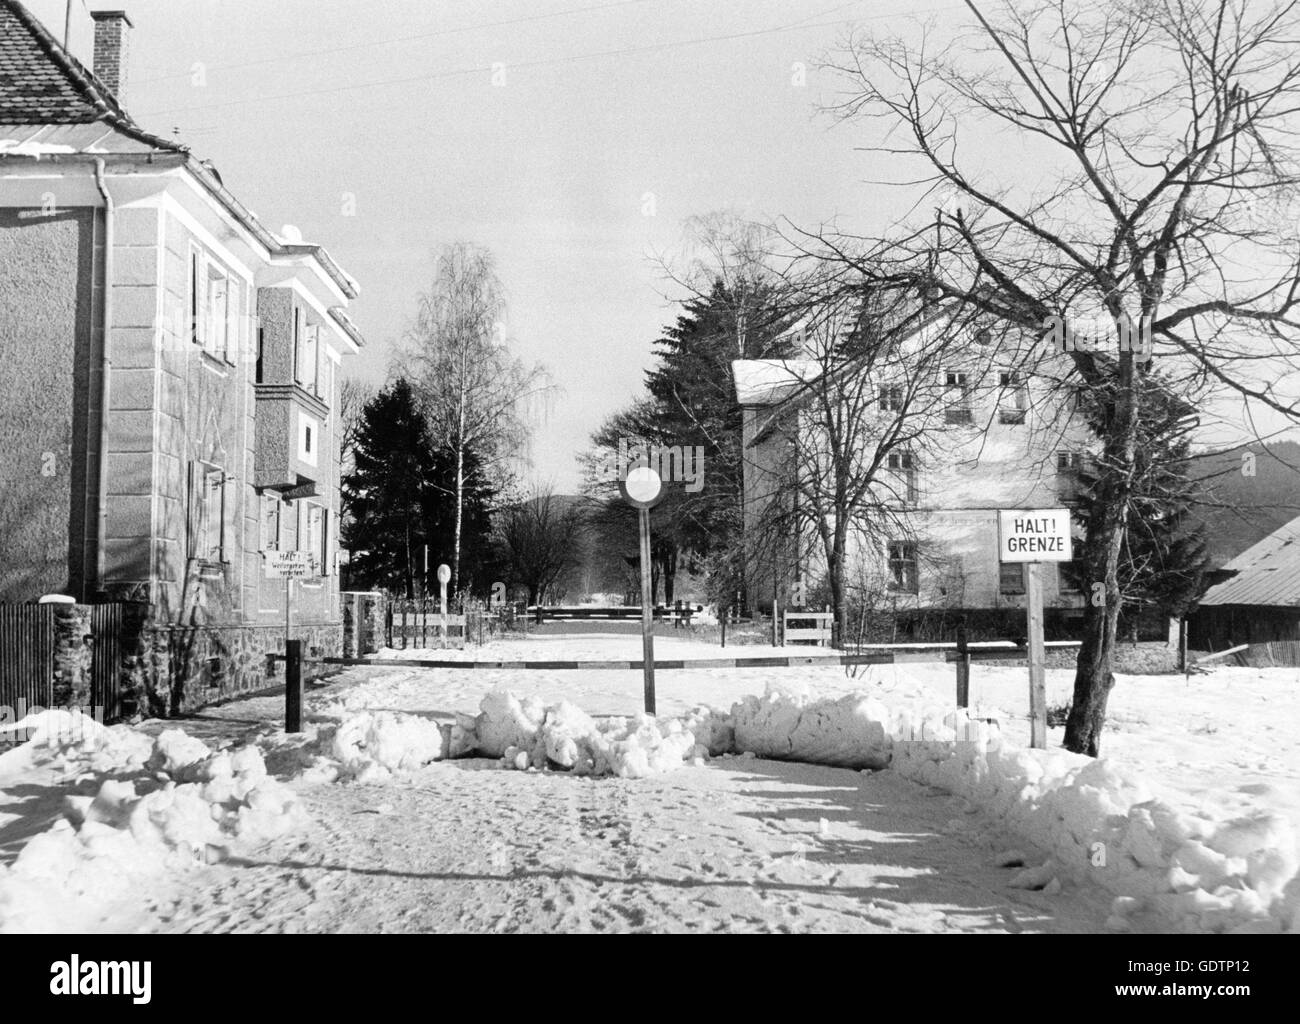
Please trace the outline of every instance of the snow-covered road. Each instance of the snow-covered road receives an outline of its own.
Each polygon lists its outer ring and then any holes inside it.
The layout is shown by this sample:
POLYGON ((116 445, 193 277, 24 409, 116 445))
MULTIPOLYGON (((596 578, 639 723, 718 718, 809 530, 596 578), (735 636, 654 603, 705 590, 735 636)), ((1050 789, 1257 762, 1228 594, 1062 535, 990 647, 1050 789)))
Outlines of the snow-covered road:
POLYGON ((1015 870, 991 866, 1006 844, 990 843, 975 816, 962 814, 955 799, 893 776, 747 758, 726 758, 702 768, 639 780, 504 771, 484 760, 434 763, 397 786, 302 786, 299 794, 318 825, 305 842, 264 857, 212 867, 175 905, 162 910, 161 931, 558 932, 681 931, 888 931, 1085 932, 1101 930, 1110 897, 1087 888, 1050 895, 1006 887, 1015 870))
MULTIPOLYGON (((225 861, 129 881, 90 907, 62 898, 64 867, 30 857, 21 877, 10 875, 11 926, 154 931, 969 931, 1092 932, 1114 927, 1115 877, 1048 869, 1045 850, 1069 856, 1071 828, 1088 848, 1104 833, 1114 855, 1107 871, 1162 870, 1182 839, 1151 832, 1168 850, 1147 849, 1141 810, 1129 833, 1114 833, 1109 815, 1132 802, 1106 768, 1054 800, 1011 760, 998 761, 1006 792, 997 798, 950 779, 923 786, 902 745, 889 771, 866 772, 729 754, 640 778, 598 777, 561 771, 507 771, 497 759, 434 760, 445 739, 435 725, 473 714, 491 691, 504 687, 549 703, 566 700, 595 715, 634 715, 640 704, 641 674, 622 670, 431 669, 402 665, 350 669, 308 692, 306 734, 283 735, 283 693, 244 698, 185 719, 114 729, 112 749, 74 755, 20 748, 0 757, 0 931, 5 926, 5 866, 68 813, 65 796, 88 800, 109 779, 133 779, 146 790, 169 778, 140 770, 153 739, 179 725, 200 744, 196 757, 253 742, 272 776, 286 782, 306 813, 261 845, 231 849, 225 861), (342 771, 336 739, 342 721, 394 728, 391 740, 436 746, 405 769, 361 780, 355 766, 342 771), (1022 849, 1028 885, 1049 886, 1041 892, 1015 887, 1007 850, 1022 849), (1019 820, 1043 845, 1006 831, 1022 804, 1035 816, 1019 820), (45 904, 23 895, 28 879, 44 880, 50 894, 45 904), (140 747, 130 766, 111 750, 140 747)), ((1117 688, 1108 743, 1121 765, 1164 784, 1167 798, 1189 813, 1204 809, 1209 830, 1260 807, 1293 818, 1300 747, 1290 729, 1299 708, 1295 682, 1285 670, 1226 670, 1203 677, 1124 677, 1117 688)), ((747 695, 804 688, 828 698, 858 691, 897 707, 949 702, 951 665, 911 663, 850 672, 838 667, 663 671, 658 677, 660 713, 680 717, 700 703, 726 709, 747 695)), ((536 637, 464 652, 487 660, 636 658, 635 636, 536 637)), ((1242 817, 1219 838, 1241 858, 1262 844, 1277 848, 1256 866, 1224 867, 1266 888, 1268 871, 1285 881, 1294 867, 1282 826, 1242 817)), ((1005 734, 1014 741, 1023 729, 1024 670, 977 665, 971 690, 981 709, 1004 716, 1005 734)), ((664 658, 717 657, 718 649, 683 638, 658 642, 664 658)), ((1212 930, 1259 919, 1262 910, 1236 905, 1198 923, 1212 930)), ((1048 691, 1068 693, 1068 672, 1053 672, 1048 691)), ((1214 853, 1191 865, 1214 882, 1214 853)), ((1165 814, 1159 828, 1183 828, 1189 820, 1165 814)), ((84 831, 87 852, 102 840, 84 831)), ((1154 918, 1120 926, 1158 927, 1154 918)))

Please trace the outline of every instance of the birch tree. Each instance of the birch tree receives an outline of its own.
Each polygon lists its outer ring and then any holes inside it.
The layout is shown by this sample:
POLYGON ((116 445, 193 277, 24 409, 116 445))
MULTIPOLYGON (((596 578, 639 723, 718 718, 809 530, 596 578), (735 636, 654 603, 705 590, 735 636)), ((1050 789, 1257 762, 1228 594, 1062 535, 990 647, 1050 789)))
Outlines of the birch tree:
POLYGON ((421 298, 418 315, 407 336, 405 350, 399 358, 415 387, 428 420, 433 443, 443 447, 455 461, 456 516, 454 526, 450 589, 455 593, 459 588, 466 458, 471 451, 486 474, 500 484, 506 465, 526 453, 528 418, 535 408, 533 402, 551 389, 548 374, 540 364, 528 365, 511 351, 507 332, 505 295, 490 251, 463 242, 446 246, 438 257, 432 286, 421 298))

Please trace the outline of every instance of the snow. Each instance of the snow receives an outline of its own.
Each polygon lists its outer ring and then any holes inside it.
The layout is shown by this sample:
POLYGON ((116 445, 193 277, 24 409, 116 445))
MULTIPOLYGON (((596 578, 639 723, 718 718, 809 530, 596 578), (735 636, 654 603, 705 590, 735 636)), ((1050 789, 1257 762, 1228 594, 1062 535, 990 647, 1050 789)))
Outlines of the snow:
MULTIPOLYGON (((973 707, 966 713, 951 706, 953 666, 929 661, 857 669, 826 668, 657 672, 660 709, 681 714, 702 703, 729 709, 736 752, 852 768, 882 768, 952 795, 1035 848, 1017 883, 1039 891, 1066 883, 1098 885, 1115 897, 1109 927, 1215 931, 1295 928, 1300 886, 1296 879, 1297 792, 1286 781, 1300 779, 1300 745, 1288 726, 1300 712, 1295 670, 1221 669, 1207 676, 1122 676, 1112 695, 1106 757, 1098 761, 1060 750, 1061 729, 1052 729, 1046 751, 1027 750, 1025 669, 976 665, 972 673, 973 707)), ((521 690, 516 707, 499 717, 519 764, 538 764, 527 752, 545 715, 546 702, 560 695, 590 712, 634 705, 640 676, 618 671, 531 672, 434 670, 409 676, 398 670, 355 688, 352 699, 365 702, 382 695, 388 706, 428 707, 427 698, 437 692, 444 707, 506 682, 521 690)), ((578 634, 499 642, 454 653, 461 661, 633 657, 627 638, 578 634)), ((747 647, 726 650, 693 640, 655 640, 662 658, 763 655, 777 653, 773 648, 747 647)), ((1049 704, 1067 702, 1073 670, 1050 670, 1049 704)), ((419 658, 422 652, 387 651, 384 657, 419 658)))
POLYGON ((350 710, 348 699, 323 707, 322 716, 337 715, 337 724, 324 728, 315 748, 325 750, 337 766, 336 770, 316 759, 306 771, 314 781, 351 780, 368 783, 384 782, 445 757, 484 757, 496 759, 508 768, 556 767, 587 775, 639 778, 680 768, 684 762, 731 749, 730 719, 699 708, 686 717, 658 719, 645 715, 593 718, 566 700, 548 705, 535 696, 521 697, 512 691, 499 688, 482 697, 479 715, 457 714, 454 722, 444 725, 422 716, 350 710))
POLYGON ((49 155, 62 155, 76 152, 75 148, 65 144, 44 143, 31 141, 20 141, 13 139, 0 139, 0 156, 10 155, 38 157, 49 155))
MULTIPOLYGON (((1121 676, 1112 694, 1103 760, 1070 755, 1053 729, 1047 750, 1027 750, 1025 669, 974 665, 970 711, 952 708, 953 666, 911 660, 890 666, 675 670, 657 672, 658 717, 640 715, 641 674, 627 670, 541 671, 375 667, 350 670, 308 697, 308 733, 291 738, 279 730, 283 696, 253 697, 187 722, 108 728, 52 711, 9 728, 36 726, 34 740, 0 756, 0 824, 19 856, 0 872, 0 929, 327 930, 703 930, 1300 931, 1296 814, 1300 699, 1295 670, 1222 668, 1201 677, 1121 676), (231 851, 280 841, 297 843, 291 856, 231 861, 231 851), (174 909, 164 913, 140 895, 178 886, 174 909)), ((389 652, 399 658, 623 660, 639 655, 638 636, 540 635, 460 652, 389 652)), ((684 633, 655 641, 664 658, 762 655, 771 648, 718 649, 684 633)), ((1071 671, 1048 670, 1049 705, 1068 699, 1071 671)))
POLYGON ((50 709, 6 727, 7 731, 30 730, 30 740, 0 756, 0 792, 21 781, 72 782, 78 791, 63 795, 61 816, 27 842, 9 866, 0 865, 0 932, 91 931, 113 908, 135 901, 163 879, 225 858, 234 850, 251 849, 300 827, 304 819, 296 797, 285 785, 268 777, 260 752, 252 747, 216 752, 179 729, 168 729, 155 740, 126 726, 105 727, 78 713, 50 709))

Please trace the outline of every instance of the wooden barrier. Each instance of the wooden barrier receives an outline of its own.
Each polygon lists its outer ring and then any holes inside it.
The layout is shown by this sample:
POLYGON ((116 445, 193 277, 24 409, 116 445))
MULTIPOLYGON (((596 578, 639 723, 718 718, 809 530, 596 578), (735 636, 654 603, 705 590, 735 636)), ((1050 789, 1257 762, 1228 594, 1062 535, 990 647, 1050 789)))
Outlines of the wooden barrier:
POLYGON ((788 609, 783 611, 782 632, 782 645, 791 641, 811 641, 820 646, 829 646, 831 642, 833 615, 830 611, 818 612, 792 611, 788 609), (813 622, 814 626, 791 627, 790 622, 813 622))

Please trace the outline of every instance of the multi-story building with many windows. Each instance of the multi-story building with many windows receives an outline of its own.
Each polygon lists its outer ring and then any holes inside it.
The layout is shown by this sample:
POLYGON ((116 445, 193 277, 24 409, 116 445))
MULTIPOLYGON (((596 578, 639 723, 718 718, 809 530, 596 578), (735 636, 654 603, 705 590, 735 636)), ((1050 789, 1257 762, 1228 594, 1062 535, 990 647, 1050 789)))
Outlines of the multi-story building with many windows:
POLYGON ((155 640, 147 659, 156 687, 168 686, 187 704, 257 684, 265 672, 265 653, 284 639, 284 583, 265 574, 267 553, 286 548, 308 552, 313 568, 295 600, 296 633, 326 651, 338 646, 339 367, 363 342, 345 312, 358 287, 321 247, 269 229, 224 186, 218 172, 175 141, 152 135, 126 115, 119 98, 130 20, 120 11, 97 13, 85 36, 93 51, 93 71, 77 59, 36 15, 14 0, 0 0, 0 350, 6 369, 0 388, 0 602, 25 602, 58 592, 84 603, 125 600, 144 605, 155 640))

